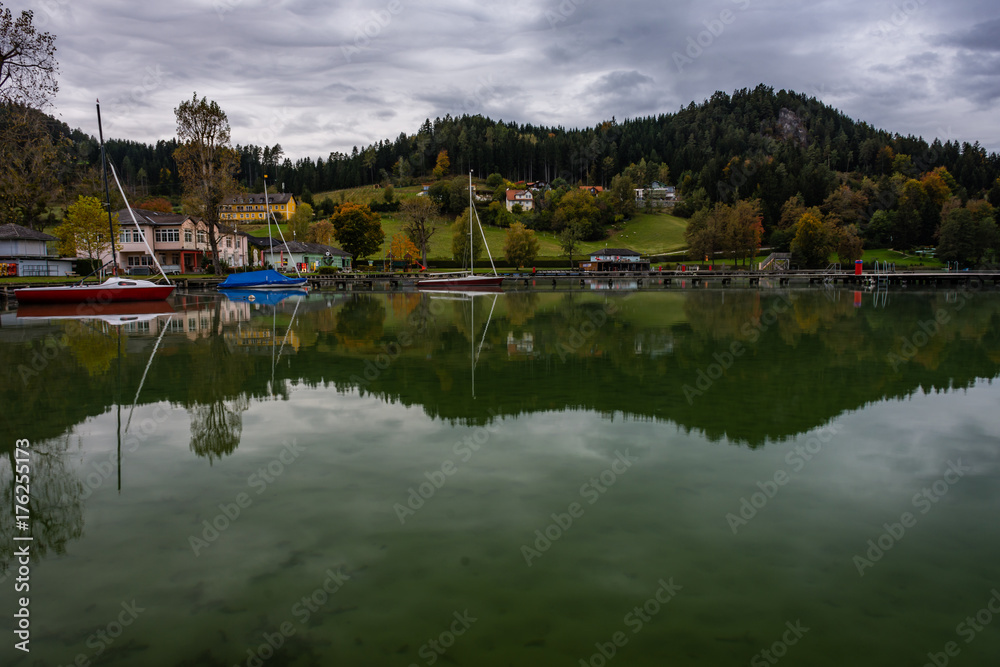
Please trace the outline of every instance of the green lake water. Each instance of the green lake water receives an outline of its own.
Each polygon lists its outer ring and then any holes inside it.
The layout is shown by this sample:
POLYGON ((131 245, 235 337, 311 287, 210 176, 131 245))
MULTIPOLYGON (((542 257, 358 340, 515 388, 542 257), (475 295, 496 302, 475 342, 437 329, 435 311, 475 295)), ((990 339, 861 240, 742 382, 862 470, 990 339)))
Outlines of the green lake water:
POLYGON ((899 665, 992 665, 1000 651, 1000 601, 1000 314, 997 291, 675 290, 521 292, 476 296, 315 293, 304 299, 233 301, 214 293, 175 295, 169 315, 117 326, 101 320, 28 319, 5 312, 0 320, 0 367, 3 371, 0 479, 5 507, 0 526, 0 664, 7 665, 318 665, 899 665), (14 523, 15 440, 30 439, 30 530, 14 523), (31 534, 30 592, 15 593, 19 567, 14 537, 31 534), (30 654, 15 649, 17 598, 30 595, 30 654))

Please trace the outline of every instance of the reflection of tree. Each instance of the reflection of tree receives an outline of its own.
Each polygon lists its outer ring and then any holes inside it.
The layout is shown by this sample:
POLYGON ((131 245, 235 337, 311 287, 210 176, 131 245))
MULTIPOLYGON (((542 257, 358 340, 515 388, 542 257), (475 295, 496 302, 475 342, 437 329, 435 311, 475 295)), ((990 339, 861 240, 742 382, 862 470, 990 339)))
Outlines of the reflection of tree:
POLYGON ((91 377, 102 375, 108 371, 111 364, 118 356, 118 341, 116 337, 120 332, 110 334, 103 330, 104 323, 99 321, 85 322, 83 326, 77 327, 73 334, 68 336, 68 345, 81 366, 85 368, 91 377))
POLYGON ((5 508, 0 514, 0 577, 14 569, 13 551, 15 547, 14 536, 29 534, 33 537, 31 552, 36 560, 50 553, 63 554, 69 542, 82 536, 84 521, 82 495, 84 486, 67 464, 68 437, 30 443, 30 533, 18 530, 13 509, 15 492, 15 455, 12 449, 0 464, 0 487, 5 508))
POLYGON ((199 456, 207 457, 211 461, 232 453, 239 445, 242 432, 242 413, 249 408, 249 400, 243 395, 232 401, 220 401, 205 405, 196 405, 189 411, 191 422, 191 449, 199 456))
POLYGON ((380 300, 368 295, 358 296, 350 301, 339 311, 336 328, 336 332, 346 343, 369 342, 380 339, 383 333, 383 327, 386 315, 386 311, 380 300))
POLYGON ((537 292, 531 291, 526 292, 512 292, 507 294, 505 300, 507 312, 511 324, 517 326, 525 325, 533 316, 538 306, 539 296, 537 292))
POLYGON ((242 432, 242 413, 249 408, 249 399, 242 390, 245 382, 251 373, 251 368, 246 359, 233 354, 221 333, 221 302, 216 302, 213 314, 213 331, 218 333, 196 343, 203 371, 189 385, 189 412, 191 423, 191 448, 197 455, 208 457, 210 461, 232 453, 239 445, 242 432))

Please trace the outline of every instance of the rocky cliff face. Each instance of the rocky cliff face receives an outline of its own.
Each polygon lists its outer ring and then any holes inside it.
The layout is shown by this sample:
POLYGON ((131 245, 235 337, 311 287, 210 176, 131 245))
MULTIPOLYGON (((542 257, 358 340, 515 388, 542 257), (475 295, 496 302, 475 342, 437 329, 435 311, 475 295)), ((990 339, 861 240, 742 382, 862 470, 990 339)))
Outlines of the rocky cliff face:
POLYGON ((785 140, 797 141, 804 147, 808 146, 808 134, 805 125, 799 116, 791 110, 786 108, 780 108, 777 125, 778 134, 785 140))

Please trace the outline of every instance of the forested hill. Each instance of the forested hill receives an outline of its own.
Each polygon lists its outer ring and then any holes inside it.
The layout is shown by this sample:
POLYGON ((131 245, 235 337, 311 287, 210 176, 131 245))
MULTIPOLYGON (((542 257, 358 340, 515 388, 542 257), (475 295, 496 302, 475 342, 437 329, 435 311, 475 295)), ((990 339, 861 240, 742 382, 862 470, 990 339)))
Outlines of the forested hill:
MULTIPOLYGON (((631 164, 644 165, 651 181, 661 163, 669 168, 669 178, 688 199, 720 201, 759 197, 766 228, 778 221, 782 204, 799 192, 806 206, 819 206, 848 176, 856 181, 866 176, 876 181, 898 174, 911 179, 944 166, 956 182, 952 192, 963 199, 987 197, 1000 205, 1000 156, 974 144, 900 136, 853 119, 811 97, 762 85, 728 94, 719 92, 700 104, 692 103, 674 113, 619 121, 613 119, 586 130, 522 125, 475 116, 427 120, 416 132, 343 153, 293 161, 284 157, 280 147, 238 146, 242 159, 240 179, 248 189, 256 189, 265 170, 292 193, 327 191, 378 182, 410 183, 430 178, 439 151, 448 150, 453 174, 466 173, 471 167, 479 178, 495 172, 514 182, 563 179, 571 184, 606 185, 631 164)), ((155 146, 111 139, 108 152, 132 186, 144 186, 150 194, 177 195, 180 190, 172 160, 175 141, 159 141, 155 146)), ((97 163, 96 147, 91 143, 77 151, 97 163)))

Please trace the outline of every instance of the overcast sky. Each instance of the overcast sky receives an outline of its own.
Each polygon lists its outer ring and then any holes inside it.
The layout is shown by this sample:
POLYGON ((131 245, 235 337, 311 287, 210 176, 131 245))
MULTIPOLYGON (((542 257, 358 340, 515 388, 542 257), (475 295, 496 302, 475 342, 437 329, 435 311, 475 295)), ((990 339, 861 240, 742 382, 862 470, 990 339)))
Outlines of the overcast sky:
POLYGON ((69 125, 96 135, 94 99, 101 98, 106 135, 150 143, 175 136, 173 108, 196 92, 218 102, 230 117, 233 143, 281 144, 290 158, 317 157, 416 131, 424 118, 467 113, 522 123, 586 127, 607 119, 671 112, 714 93, 763 84, 810 94, 852 116, 893 132, 980 142, 992 151, 1000 151, 1000 7, 995 0, 714 0, 710 1, 596 0, 170 0, 159 2, 140 0, 26 0, 3 3, 14 10, 34 9, 37 23, 56 36, 60 88, 54 111, 69 125))

